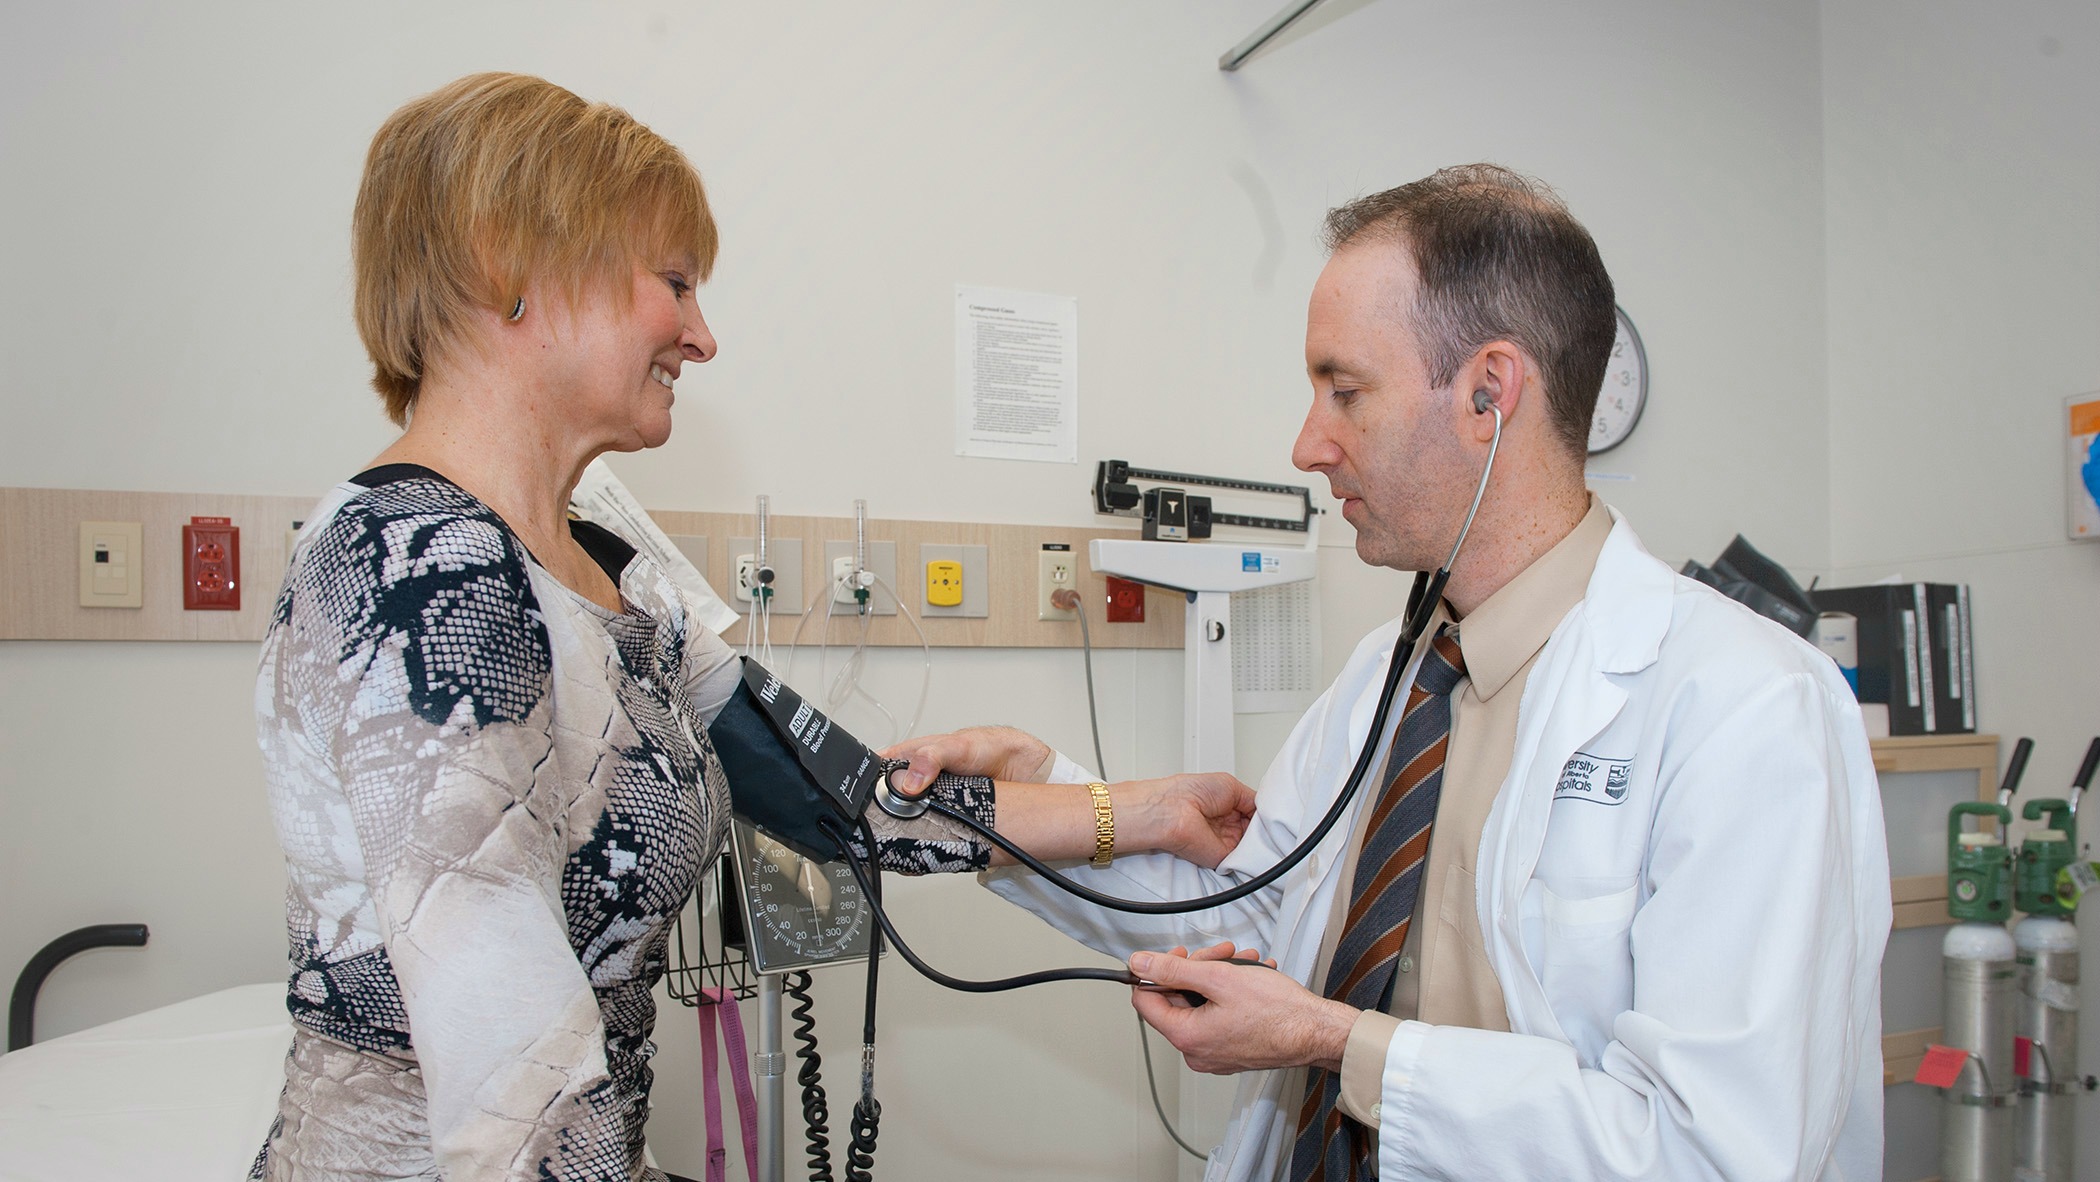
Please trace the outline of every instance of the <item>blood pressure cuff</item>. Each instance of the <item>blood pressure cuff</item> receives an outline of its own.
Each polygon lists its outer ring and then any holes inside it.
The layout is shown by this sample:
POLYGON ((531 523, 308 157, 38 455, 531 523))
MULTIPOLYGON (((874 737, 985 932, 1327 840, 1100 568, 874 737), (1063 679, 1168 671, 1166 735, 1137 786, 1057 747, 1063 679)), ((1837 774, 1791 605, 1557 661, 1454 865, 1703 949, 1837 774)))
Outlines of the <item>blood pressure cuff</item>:
POLYGON ((797 852, 820 863, 837 860, 844 855, 838 840, 819 826, 820 819, 828 818, 849 832, 864 812, 885 764, 874 752, 808 703, 756 661, 744 659, 742 680, 707 731, 729 783, 734 813, 797 852))

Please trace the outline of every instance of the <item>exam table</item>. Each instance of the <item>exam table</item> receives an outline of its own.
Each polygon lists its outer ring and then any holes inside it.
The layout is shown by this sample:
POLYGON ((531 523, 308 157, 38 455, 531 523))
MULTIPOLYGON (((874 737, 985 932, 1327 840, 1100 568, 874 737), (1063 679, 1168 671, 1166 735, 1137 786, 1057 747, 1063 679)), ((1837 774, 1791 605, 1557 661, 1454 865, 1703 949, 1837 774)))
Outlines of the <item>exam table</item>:
POLYGON ((245 1176, 275 1116, 291 1034, 283 981, 234 987, 28 1046, 0 1057, 0 1182, 112 1182, 147 1178, 171 1182, 228 1182, 245 1176))

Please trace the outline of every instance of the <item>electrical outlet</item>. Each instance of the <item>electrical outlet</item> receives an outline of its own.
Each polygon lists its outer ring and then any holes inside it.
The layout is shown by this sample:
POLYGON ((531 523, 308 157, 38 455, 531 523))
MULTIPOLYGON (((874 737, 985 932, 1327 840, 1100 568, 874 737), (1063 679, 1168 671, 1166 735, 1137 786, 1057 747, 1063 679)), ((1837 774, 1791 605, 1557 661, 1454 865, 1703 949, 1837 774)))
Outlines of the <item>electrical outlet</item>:
MULTIPOLYGON (((802 581, 803 563, 803 544, 801 539, 769 535, 767 542, 767 563, 774 572, 769 612, 772 616, 799 615, 805 610, 805 601, 802 581)), ((736 611, 745 612, 750 610, 752 599, 747 590, 750 576, 745 575, 741 568, 745 559, 750 558, 755 566, 756 540, 749 537, 730 537, 728 553, 733 557, 729 594, 724 597, 736 611)))
POLYGON ((1052 593, 1059 590, 1076 590, 1076 558, 1069 545, 1060 543, 1047 543, 1042 546, 1039 558, 1039 578, 1038 619, 1045 621, 1065 621, 1077 619, 1076 611, 1056 608, 1051 601, 1052 593))
MULTIPOLYGON (((866 569, 880 580, 880 585, 868 587, 870 614, 878 616, 896 615, 897 609, 896 590, 897 544, 893 541, 870 540, 867 544, 866 569)), ((853 573, 854 543, 850 540, 826 541, 824 569, 830 587, 834 613, 841 607, 857 608, 858 603, 850 587, 841 592, 838 587, 839 577, 853 573)))
POLYGON ((1145 588, 1143 584, 1113 576, 1106 576, 1105 617, 1109 623, 1143 623, 1145 619, 1145 588))
POLYGON ((111 608, 139 608, 143 606, 142 523, 83 521, 79 527, 79 600, 82 607, 111 608))
POLYGON ((985 618, 989 616, 990 586, 988 567, 989 546, 979 545, 925 543, 918 547, 918 559, 925 582, 921 613, 925 618, 985 618), (945 605, 933 602, 936 588, 932 568, 939 563, 947 563, 959 568, 960 601, 945 605))
POLYGON ((183 582, 184 610, 240 610, 240 563, 239 530, 227 517, 194 517, 182 530, 183 582))

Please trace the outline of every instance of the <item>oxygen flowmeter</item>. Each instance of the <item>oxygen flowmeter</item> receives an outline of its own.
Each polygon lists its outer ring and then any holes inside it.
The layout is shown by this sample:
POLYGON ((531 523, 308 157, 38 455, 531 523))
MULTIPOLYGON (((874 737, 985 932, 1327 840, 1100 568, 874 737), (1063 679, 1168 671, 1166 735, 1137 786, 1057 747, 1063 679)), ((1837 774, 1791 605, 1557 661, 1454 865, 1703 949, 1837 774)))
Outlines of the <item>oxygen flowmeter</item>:
POLYGON ((1987 802, 1970 801, 1955 805, 1948 818, 1947 878, 1948 912, 1956 920, 2002 922, 2012 916, 2014 857, 2003 836, 2013 817, 2008 806, 1987 802), (2000 826, 1996 832, 1963 828, 1963 817, 1994 818, 2000 826))

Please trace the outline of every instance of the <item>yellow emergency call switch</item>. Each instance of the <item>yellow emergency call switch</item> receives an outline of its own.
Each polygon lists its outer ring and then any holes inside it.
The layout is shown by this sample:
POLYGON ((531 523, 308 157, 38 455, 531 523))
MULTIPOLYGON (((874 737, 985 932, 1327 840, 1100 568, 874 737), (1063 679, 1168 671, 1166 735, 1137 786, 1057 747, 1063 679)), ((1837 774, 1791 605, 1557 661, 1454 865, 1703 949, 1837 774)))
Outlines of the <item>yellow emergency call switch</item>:
POLYGON ((926 563, 926 601, 930 606, 947 607, 959 606, 963 600, 963 568, 960 562, 948 560, 935 560, 926 563))

